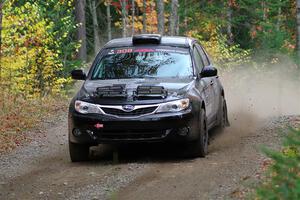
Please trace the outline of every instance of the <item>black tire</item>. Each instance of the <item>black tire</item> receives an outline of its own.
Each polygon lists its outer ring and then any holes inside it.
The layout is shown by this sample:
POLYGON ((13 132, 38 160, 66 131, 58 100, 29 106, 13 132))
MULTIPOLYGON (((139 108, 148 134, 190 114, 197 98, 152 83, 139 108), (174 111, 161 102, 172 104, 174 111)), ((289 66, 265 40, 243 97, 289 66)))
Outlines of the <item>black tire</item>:
POLYGON ((90 145, 80 144, 73 143, 69 142, 69 149, 70 157, 72 162, 77 162, 88 161, 89 159, 89 153, 90 145))
POLYGON ((204 157, 207 155, 208 151, 208 143, 209 137, 207 125, 206 113, 204 109, 201 109, 200 116, 200 123, 197 123, 197 126, 192 127, 197 130, 191 130, 193 131, 197 131, 199 134, 199 138, 195 141, 189 142, 187 147, 186 150, 186 156, 189 157, 193 158, 198 157, 204 157))
POLYGON ((220 108, 219 115, 219 126, 218 126, 220 130, 226 129, 224 128, 229 125, 228 121, 227 112, 227 106, 226 101, 222 95, 220 108))

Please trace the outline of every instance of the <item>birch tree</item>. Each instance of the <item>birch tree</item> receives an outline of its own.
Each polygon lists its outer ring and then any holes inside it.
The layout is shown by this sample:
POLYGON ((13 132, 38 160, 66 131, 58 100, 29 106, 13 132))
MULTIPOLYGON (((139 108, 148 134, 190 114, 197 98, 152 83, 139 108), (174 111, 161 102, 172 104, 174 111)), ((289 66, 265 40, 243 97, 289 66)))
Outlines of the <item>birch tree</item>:
POLYGON ((184 27, 185 31, 187 31, 188 23, 187 25, 188 20, 187 15, 187 8, 188 4, 187 6, 187 0, 184 0, 184 27))
POLYGON ((106 6, 107 20, 107 28, 108 40, 109 42, 112 38, 111 23, 111 14, 110 12, 111 0, 107 0, 106 2, 106 6))
POLYGON ((282 9, 281 0, 279 0, 280 4, 278 8, 278 13, 276 26, 276 30, 279 31, 280 31, 282 16, 281 18, 282 13, 282 9))
POLYGON ((100 47, 100 43, 99 28, 97 14, 97 8, 95 0, 89 0, 89 8, 92 15, 93 26, 94 40, 94 55, 96 56, 98 52, 100 47))
POLYGON ((233 25, 232 27, 233 16, 232 18, 233 10, 234 2, 233 0, 229 0, 227 3, 227 9, 226 13, 227 19, 227 30, 228 42, 229 44, 233 44, 234 41, 232 29, 233 25))
POLYGON ((85 9, 86 4, 86 0, 75 0, 75 13, 76 23, 78 24, 77 33, 77 40, 81 42, 81 45, 78 51, 78 59, 82 60, 83 61, 87 61, 87 43, 86 28, 85 9))
POLYGON ((175 30, 178 30, 178 6, 179 8, 178 0, 172 0, 171 3, 171 11, 169 27, 169 31, 171 36, 174 36, 175 35, 177 31, 175 30))
POLYGON ((121 0, 122 14, 122 26, 123 30, 122 32, 122 36, 125 37, 127 36, 127 20, 126 22, 127 18, 127 11, 126 6, 127 8, 126 0, 121 0))
POLYGON ((164 1, 162 0, 157 0, 157 11, 158 27, 158 33, 162 35, 164 35, 164 31, 165 27, 164 26, 165 22, 164 18, 165 20, 164 11, 164 1))

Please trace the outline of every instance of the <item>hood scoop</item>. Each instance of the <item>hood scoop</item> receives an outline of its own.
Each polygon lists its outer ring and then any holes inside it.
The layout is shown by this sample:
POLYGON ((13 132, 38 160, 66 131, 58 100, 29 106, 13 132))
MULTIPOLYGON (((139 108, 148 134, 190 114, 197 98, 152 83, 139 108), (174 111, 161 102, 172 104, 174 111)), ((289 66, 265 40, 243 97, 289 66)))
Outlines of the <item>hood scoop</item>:
POLYGON ((135 96, 140 99, 158 98, 162 98, 163 99, 167 97, 168 95, 167 89, 166 91, 163 86, 138 86, 136 92, 135 91, 135 96))
POLYGON ((126 85, 124 84, 115 84, 117 85, 108 86, 98 87, 94 93, 94 96, 101 98, 127 98, 128 94, 127 95, 126 85))
POLYGON ((134 99, 132 100, 138 99, 142 100, 143 99, 163 99, 167 97, 168 93, 163 86, 156 86, 148 85, 150 86, 143 85, 136 87, 138 88, 132 89, 128 89, 125 84, 115 84, 117 85, 105 86, 96 88, 96 91, 93 93, 93 97, 100 98, 121 98, 134 99))

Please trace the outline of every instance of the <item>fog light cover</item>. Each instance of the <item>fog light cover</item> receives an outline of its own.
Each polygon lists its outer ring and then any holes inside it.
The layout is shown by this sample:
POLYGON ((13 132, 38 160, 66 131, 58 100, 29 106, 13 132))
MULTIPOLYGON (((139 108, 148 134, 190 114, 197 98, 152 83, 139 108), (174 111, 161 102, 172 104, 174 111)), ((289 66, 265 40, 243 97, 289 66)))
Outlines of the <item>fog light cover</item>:
POLYGON ((187 136, 189 133, 189 128, 187 127, 182 128, 178 129, 177 134, 180 136, 187 136))
POLYGON ((76 137, 78 137, 82 135, 82 133, 79 129, 75 128, 74 130, 73 128, 73 135, 76 137))

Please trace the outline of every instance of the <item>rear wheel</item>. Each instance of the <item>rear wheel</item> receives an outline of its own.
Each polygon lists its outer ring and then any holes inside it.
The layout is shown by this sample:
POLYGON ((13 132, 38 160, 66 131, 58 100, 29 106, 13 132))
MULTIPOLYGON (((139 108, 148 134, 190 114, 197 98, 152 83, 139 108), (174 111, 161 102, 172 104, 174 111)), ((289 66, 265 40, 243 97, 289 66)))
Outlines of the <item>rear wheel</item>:
POLYGON ((193 128, 196 128, 197 129, 192 131, 197 131, 199 135, 199 138, 195 141, 189 142, 187 147, 186 152, 188 157, 204 157, 207 155, 208 149, 208 140, 209 138, 207 124, 206 114, 204 109, 201 109, 200 116, 200 122, 193 128))
POLYGON ((89 160, 89 153, 90 145, 83 144, 79 144, 73 143, 69 141, 69 149, 70 157, 72 162, 78 162, 85 161, 89 160))

